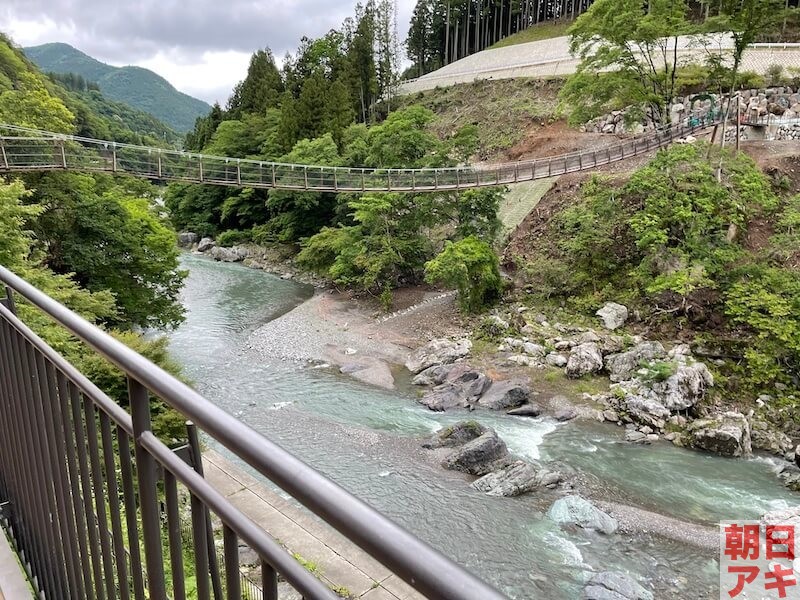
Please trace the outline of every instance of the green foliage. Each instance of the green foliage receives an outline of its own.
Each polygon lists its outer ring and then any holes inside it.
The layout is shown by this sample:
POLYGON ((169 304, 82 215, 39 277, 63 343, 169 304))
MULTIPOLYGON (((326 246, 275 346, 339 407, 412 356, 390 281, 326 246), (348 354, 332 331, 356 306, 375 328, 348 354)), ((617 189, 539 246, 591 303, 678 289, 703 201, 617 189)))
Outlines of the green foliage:
POLYGON ((434 118, 433 112, 416 104, 391 114, 384 123, 369 130, 368 142, 370 150, 367 156, 367 164, 375 167, 388 168, 408 168, 430 166, 440 166, 443 159, 440 141, 427 130, 427 126, 434 118))
POLYGON ((655 383, 663 382, 676 373, 677 369, 677 364, 673 361, 658 361, 651 363, 639 366, 644 368, 645 372, 642 376, 643 380, 648 382, 655 383))
POLYGON ((224 247, 230 247, 252 241, 252 231, 227 230, 221 233, 216 239, 217 245, 224 247))
POLYGON ((691 32, 688 16, 687 0, 651 0, 645 4, 637 0, 596 0, 588 10, 578 18, 569 31, 571 38, 571 50, 582 59, 575 74, 569 78, 562 91, 562 99, 576 108, 570 117, 572 122, 583 122, 610 110, 630 106, 644 110, 642 115, 655 123, 667 123, 670 117, 668 107, 675 95, 677 74, 679 65, 677 54, 669 51, 670 44, 677 43, 677 37, 691 32))
POLYGON ((123 179, 116 183, 112 178, 66 173, 54 173, 30 177, 34 202, 45 208, 33 223, 39 246, 45 255, 48 264, 58 273, 72 273, 81 285, 92 291, 107 290, 115 296, 118 312, 107 322, 119 327, 164 327, 178 324, 182 319, 182 308, 179 302, 179 294, 185 274, 178 269, 178 253, 175 243, 175 233, 155 208, 154 193, 147 183, 123 179))
MULTIPOLYGON (((33 237, 30 222, 39 219, 44 207, 32 202, 31 195, 20 182, 6 183, 0 180, 0 247, 0 263, 55 300, 63 304, 91 322, 96 323, 115 321, 118 313, 114 296, 107 290, 92 292, 82 288, 71 276, 57 274, 41 263, 39 253, 32 250, 33 237)), ((127 378, 115 367, 77 340, 38 309, 17 296, 17 308, 20 318, 47 343, 89 378, 118 403, 127 405, 127 378)), ((168 370, 178 374, 178 369, 168 358, 165 339, 146 339, 131 332, 113 332, 121 341, 168 370)), ((168 441, 185 437, 182 417, 158 401, 152 402, 155 432, 168 441)))
POLYGON ((477 312, 490 305, 498 299, 502 291, 502 281, 500 276, 498 259, 489 245, 476 237, 470 236, 459 241, 446 243, 444 250, 435 258, 425 264, 425 278, 430 283, 440 283, 457 288, 459 293, 459 303, 463 312, 477 312))
POLYGON ((0 121, 27 127, 63 133, 72 133, 74 129, 74 116, 59 98, 52 96, 47 90, 41 77, 36 74, 28 72, 21 72, 16 83, 16 88, 0 93, 0 121))
MULTIPOLYGON (((634 173, 624 185, 596 178, 583 186, 582 198, 553 217, 548 233, 530 250, 535 259, 524 265, 530 291, 543 296, 560 296, 574 307, 593 312, 601 302, 612 299, 637 307, 649 320, 658 321, 668 315, 663 325, 708 334, 740 358, 733 377, 723 381, 731 393, 758 395, 778 382, 796 389, 800 374, 800 273, 796 270, 800 253, 800 198, 779 199, 774 193, 768 178, 744 155, 712 150, 700 144, 675 146, 660 152, 651 162, 634 173), (749 235, 750 229, 759 229, 755 239, 749 235), (718 178, 717 167, 721 159, 722 169, 718 178), (764 230, 772 237, 765 241, 764 230)), ((654 364, 649 375, 657 379, 670 376, 667 369, 654 364)))

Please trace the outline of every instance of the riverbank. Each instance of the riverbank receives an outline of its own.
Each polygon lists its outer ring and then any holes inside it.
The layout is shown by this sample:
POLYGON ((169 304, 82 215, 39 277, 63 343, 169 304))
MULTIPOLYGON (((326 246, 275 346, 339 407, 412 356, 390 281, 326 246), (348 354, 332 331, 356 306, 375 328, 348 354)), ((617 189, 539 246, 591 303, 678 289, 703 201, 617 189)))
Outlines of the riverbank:
MULTIPOLYGON (((336 365, 342 373, 363 382, 387 388, 390 375, 406 371, 400 365, 431 336, 440 336, 446 332, 452 337, 463 337, 474 322, 466 321, 458 314, 452 297, 432 294, 418 305, 387 319, 376 318, 369 304, 339 292, 321 291, 295 309, 255 331, 249 342, 250 347, 266 359, 284 359, 336 365), (350 369, 351 364, 366 365, 360 370, 350 369)), ((572 473, 568 479, 570 488, 603 507, 619 521, 621 531, 632 536, 656 536, 683 544, 689 544, 715 557, 718 541, 715 529, 700 523, 679 519, 622 502, 619 494, 610 491, 596 481, 579 473, 572 473)), ((543 372, 532 385, 543 418, 552 419, 565 413, 579 421, 602 422, 600 412, 587 401, 587 392, 601 390, 604 384, 599 379, 588 381, 557 380, 543 372)), ((482 348, 478 355, 469 357, 470 365, 488 371, 495 380, 505 380, 531 374, 530 368, 505 361, 495 352, 482 348)), ((479 421, 488 411, 471 412, 469 418, 479 421)), ((437 465, 442 455, 433 455, 429 460, 437 465)), ((454 413, 468 415, 463 409, 454 409, 454 413)), ((493 413, 492 418, 504 418, 493 413)), ((509 420, 520 418, 509 416, 509 420)))

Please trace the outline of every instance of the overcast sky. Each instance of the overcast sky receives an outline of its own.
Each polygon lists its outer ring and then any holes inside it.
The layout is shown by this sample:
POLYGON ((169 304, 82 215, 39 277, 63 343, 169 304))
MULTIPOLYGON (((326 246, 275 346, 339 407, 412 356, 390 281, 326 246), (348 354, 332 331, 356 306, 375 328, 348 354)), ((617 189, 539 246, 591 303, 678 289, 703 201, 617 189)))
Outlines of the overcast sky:
MULTIPOLYGON (((357 0, 138 0, 134 2, 115 0, 1 0, 0 5, 0 29, 20 45, 29 46, 52 42, 65 42, 102 61, 116 66, 137 65, 150 69, 166 78, 181 91, 210 102, 219 101, 224 104, 234 85, 245 76, 250 55, 257 49, 270 46, 280 64, 284 53, 295 50, 302 36, 317 37, 340 25, 345 18, 352 15, 357 0)), ((405 37, 415 0, 398 0, 399 9, 398 28, 401 39, 405 37)))

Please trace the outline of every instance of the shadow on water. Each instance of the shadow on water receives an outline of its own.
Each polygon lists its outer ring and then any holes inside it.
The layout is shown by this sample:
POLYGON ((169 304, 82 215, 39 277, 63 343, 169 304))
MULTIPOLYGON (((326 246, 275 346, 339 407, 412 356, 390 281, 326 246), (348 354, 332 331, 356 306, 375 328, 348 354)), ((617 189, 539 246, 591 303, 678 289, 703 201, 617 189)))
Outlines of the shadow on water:
MULTIPOLYGON (((622 569, 660 582, 665 587, 712 590, 718 576, 713 558, 697 550, 662 540, 621 535, 607 537, 576 531, 563 531, 542 516, 555 496, 549 492, 514 499, 492 498, 472 490, 464 476, 446 471, 430 461, 419 448, 419 439, 464 417, 464 413, 431 413, 416 403, 411 389, 389 392, 362 385, 327 369, 261 358, 247 349, 247 337, 261 324, 284 313, 312 295, 310 288, 237 265, 218 263, 187 254, 181 260, 190 273, 183 296, 188 320, 171 335, 171 351, 201 393, 470 569, 516 598, 575 598, 592 570, 622 569)), ((480 421, 495 428, 513 452, 525 458, 551 460, 579 470, 607 489, 609 496, 676 517, 711 524, 722 518, 749 517, 792 500, 765 465, 752 461, 730 461, 681 450, 665 443, 646 448, 623 443, 620 431, 598 424, 558 425, 550 419, 522 419, 481 412, 480 421)))

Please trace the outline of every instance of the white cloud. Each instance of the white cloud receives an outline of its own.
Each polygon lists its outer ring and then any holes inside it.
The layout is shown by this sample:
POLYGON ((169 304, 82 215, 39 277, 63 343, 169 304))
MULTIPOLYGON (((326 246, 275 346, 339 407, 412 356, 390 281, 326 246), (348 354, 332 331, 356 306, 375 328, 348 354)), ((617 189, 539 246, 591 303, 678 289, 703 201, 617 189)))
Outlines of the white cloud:
MULTIPOLYGON (((106 0, 3 0, 0 10, 0 29, 20 45, 29 46, 52 42, 65 42, 103 62, 118 66, 130 64, 150 69, 168 79, 177 89, 210 102, 218 101, 224 104, 235 84, 245 76, 250 55, 259 48, 270 46, 279 61, 286 52, 295 50, 302 36, 316 37, 341 24, 344 18, 353 14, 356 0, 217 0, 193 0, 190 6, 180 0, 139 0, 134 3, 114 3, 113 9, 106 0)), ((404 40, 415 0, 398 0, 398 34, 404 40)))

